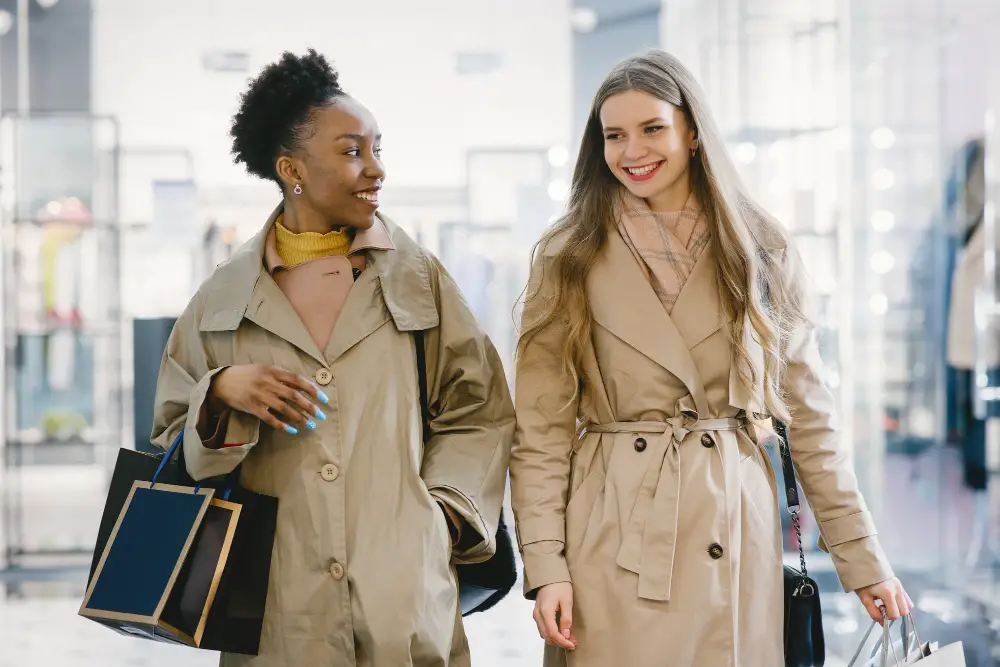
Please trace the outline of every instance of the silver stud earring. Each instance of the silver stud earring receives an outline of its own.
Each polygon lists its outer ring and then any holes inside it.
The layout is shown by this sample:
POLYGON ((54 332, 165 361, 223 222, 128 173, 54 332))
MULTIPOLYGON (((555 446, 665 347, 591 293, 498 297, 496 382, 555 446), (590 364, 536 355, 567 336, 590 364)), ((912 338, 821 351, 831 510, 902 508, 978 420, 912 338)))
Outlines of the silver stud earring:
POLYGON ((293 192, 297 195, 301 195, 302 193, 302 189, 301 184, 297 184, 293 187, 293 192))

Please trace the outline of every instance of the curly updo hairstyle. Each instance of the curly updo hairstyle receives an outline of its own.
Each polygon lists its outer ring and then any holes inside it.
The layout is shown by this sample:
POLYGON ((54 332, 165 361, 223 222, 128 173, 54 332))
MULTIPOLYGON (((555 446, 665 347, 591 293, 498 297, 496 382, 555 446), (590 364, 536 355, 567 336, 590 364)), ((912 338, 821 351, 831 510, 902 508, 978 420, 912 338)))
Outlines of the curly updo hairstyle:
POLYGON ((310 133, 310 124, 315 111, 346 94, 338 83, 339 75, 323 55, 310 48, 302 57, 286 51, 280 60, 265 67, 242 95, 240 107, 233 119, 230 135, 233 139, 231 152, 236 163, 242 163, 250 174, 282 184, 274 166, 280 154, 297 150, 310 133))

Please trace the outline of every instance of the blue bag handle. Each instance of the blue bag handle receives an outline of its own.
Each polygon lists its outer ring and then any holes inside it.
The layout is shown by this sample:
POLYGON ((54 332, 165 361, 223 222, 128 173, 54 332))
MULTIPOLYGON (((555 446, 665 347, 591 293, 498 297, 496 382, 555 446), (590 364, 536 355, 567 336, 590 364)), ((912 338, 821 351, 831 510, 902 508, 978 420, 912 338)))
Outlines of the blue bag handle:
MULTIPOLYGON (((154 486, 167 463, 175 454, 183 441, 184 429, 182 428, 163 457, 155 473, 151 482, 150 489, 154 486)), ((242 463, 226 476, 227 483, 221 496, 222 500, 229 500, 232 489, 238 478, 242 463)), ((201 488, 203 484, 199 483, 195 486, 194 493, 197 493, 201 488)))

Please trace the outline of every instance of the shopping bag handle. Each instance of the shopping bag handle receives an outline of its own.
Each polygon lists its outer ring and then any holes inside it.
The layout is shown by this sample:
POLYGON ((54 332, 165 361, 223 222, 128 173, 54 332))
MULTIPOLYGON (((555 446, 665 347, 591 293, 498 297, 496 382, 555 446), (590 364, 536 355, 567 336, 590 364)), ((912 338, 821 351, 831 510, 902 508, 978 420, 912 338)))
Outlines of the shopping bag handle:
POLYGON ((165 467, 168 461, 172 459, 174 455, 183 441, 184 429, 182 428, 166 452, 153 476, 151 483, 151 488, 155 485, 161 473, 165 467))
MULTIPOLYGON (((154 487, 160 475, 169 460, 171 460, 183 441, 184 429, 182 428, 163 457, 151 481, 150 488, 154 487)), ((239 478, 239 474, 242 463, 226 476, 226 485, 221 496, 222 500, 228 500, 232 491, 233 487, 239 478)), ((195 487, 194 492, 197 493, 201 488, 203 484, 199 482, 195 487)))
MULTIPOLYGON (((848 667, 854 667, 862 652, 874 628, 881 625, 882 635, 874 647, 869 660, 874 659, 878 652, 880 659, 879 667, 891 667, 889 660, 889 652, 892 651, 895 664, 900 665, 889 636, 891 627, 895 622, 887 619, 884 607, 881 608, 883 619, 881 624, 876 621, 872 622, 860 643, 848 667)), ((902 617, 902 634, 903 640, 904 662, 909 659, 914 650, 920 655, 922 645, 911 610, 911 613, 902 617), (915 648, 911 650, 911 634, 915 643, 915 648)))

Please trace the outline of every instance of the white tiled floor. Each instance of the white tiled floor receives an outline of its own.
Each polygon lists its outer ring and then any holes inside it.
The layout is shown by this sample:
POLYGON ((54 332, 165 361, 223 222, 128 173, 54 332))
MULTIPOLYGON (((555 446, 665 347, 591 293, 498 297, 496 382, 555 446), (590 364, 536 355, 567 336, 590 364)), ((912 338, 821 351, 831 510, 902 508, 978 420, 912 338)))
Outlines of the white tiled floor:
MULTIPOLYGON (((125 637, 78 616, 79 597, 34 597, 22 600, 0 597, 0 667, 215 667, 218 663, 217 654, 125 637)), ((473 652, 473 667, 540 667, 543 647, 531 619, 531 603, 513 594, 492 611, 466 618, 466 629, 473 652)), ((843 667, 843 662, 831 656, 827 661, 827 667, 843 667)))
MULTIPOLYGON (((26 586, 24 599, 7 596, 0 582, 0 667, 163 667, 179 665, 186 667, 207 667, 219 664, 216 654, 121 636, 77 615, 84 584, 80 581, 70 584, 33 584, 26 586)), ((21 545, 30 548, 74 547, 90 545, 103 508, 103 477, 99 467, 29 467, 18 481, 24 513, 21 545), (60 494, 51 494, 51 488, 60 488, 60 494)), ((542 645, 531 618, 532 604, 522 598, 519 585, 508 598, 488 613, 474 615, 466 619, 466 628, 472 650, 474 667, 521 667, 541 664, 542 645)))
MULTIPOLYGON (((0 583, 0 667, 214 667, 218 661, 215 654, 123 637, 76 615, 82 593, 82 581, 72 585, 63 584, 33 585, 26 587, 24 599, 8 596, 0 583)), ((61 469, 46 466, 45 475, 28 475, 21 480, 25 514, 24 545, 36 547, 64 547, 91 544, 103 503, 102 481, 97 469, 61 469), (60 494, 51 494, 51 488, 60 488, 60 494)), ((473 616, 465 620, 475 667, 537 667, 541 665, 542 645, 531 619, 531 604, 520 596, 518 587, 501 605, 487 613, 473 616)), ((858 616, 861 608, 852 596, 834 596, 824 599, 826 615, 858 616)), ((859 631, 860 625, 852 621, 840 631, 850 637, 859 631)), ((844 662, 831 655, 827 661, 828 667, 843 667, 844 662)), ((814 570, 821 569, 822 561, 814 558, 811 565, 814 570)))
MULTIPOLYGON (((177 667, 215 667, 218 663, 217 654, 125 637, 78 616, 79 598, 60 595, 54 598, 0 599, 0 667, 177 667)), ((469 617, 466 622, 475 667, 513 667, 536 666, 541 664, 542 645, 531 619, 531 603, 513 594, 491 612, 469 617)))

